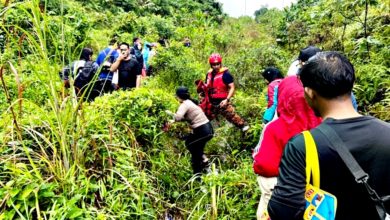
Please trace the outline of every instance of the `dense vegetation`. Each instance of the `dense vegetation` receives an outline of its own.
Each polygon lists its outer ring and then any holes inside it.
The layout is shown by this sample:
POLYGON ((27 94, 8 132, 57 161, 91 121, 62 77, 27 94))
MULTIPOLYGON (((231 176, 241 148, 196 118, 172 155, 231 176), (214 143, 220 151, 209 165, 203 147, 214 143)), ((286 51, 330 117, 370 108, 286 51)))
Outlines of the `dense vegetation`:
POLYGON ((277 66, 285 73, 300 49, 312 43, 325 50, 340 50, 352 60, 357 72, 357 82, 354 89, 361 113, 374 115, 384 120, 390 121, 390 46, 390 25, 389 3, 385 1, 369 0, 340 1, 336 0, 301 0, 284 10, 262 8, 255 12, 256 17, 228 18, 221 10, 221 5, 212 0, 49 0, 21 0, 17 1, 1 0, 0 17, 0 219, 163 219, 173 215, 177 219, 254 219, 260 193, 252 169, 251 149, 257 142, 262 128, 261 117, 265 107, 263 91, 265 85, 259 72, 268 66, 277 66), (214 163, 213 172, 198 178, 192 178, 189 154, 180 138, 189 132, 185 124, 175 124, 167 133, 161 129, 168 118, 164 110, 175 110, 178 104, 173 95, 175 86, 184 85, 189 87, 195 97, 194 80, 203 78, 208 68, 207 59, 211 52, 219 52, 236 79, 238 90, 234 99, 237 111, 250 121, 251 129, 245 135, 222 119, 214 123, 216 134, 205 150, 214 163), (70 61, 78 57, 82 47, 89 46, 96 52, 104 48, 113 36, 129 43, 135 35, 151 43, 163 38, 167 45, 158 47, 158 53, 152 62, 155 68, 154 76, 143 81, 143 88, 134 91, 118 92, 98 98, 92 103, 77 102, 74 96, 64 89, 58 75, 59 70, 70 61), (184 48, 180 40, 189 35, 193 47, 184 48))

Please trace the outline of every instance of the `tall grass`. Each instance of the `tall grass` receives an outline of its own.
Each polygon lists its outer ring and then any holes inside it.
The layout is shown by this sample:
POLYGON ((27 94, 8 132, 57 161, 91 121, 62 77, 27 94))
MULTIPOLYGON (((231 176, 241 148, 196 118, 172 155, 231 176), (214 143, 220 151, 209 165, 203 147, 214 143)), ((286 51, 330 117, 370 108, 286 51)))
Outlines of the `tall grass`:
MULTIPOLYGON (((178 219, 225 219, 250 218, 254 216, 254 208, 258 193, 252 193, 255 181, 250 168, 251 160, 235 151, 230 157, 231 148, 223 155, 240 165, 225 165, 220 156, 212 157, 218 166, 212 174, 207 174, 200 178, 191 176, 190 156, 181 139, 170 136, 180 136, 186 132, 185 125, 175 125, 170 132, 164 133, 161 128, 167 118, 163 110, 177 108, 177 103, 169 89, 174 85, 160 86, 161 78, 147 82, 151 86, 133 91, 119 92, 96 99, 94 103, 84 103, 76 98, 73 88, 66 90, 61 83, 58 74, 59 70, 77 55, 86 42, 77 45, 69 34, 70 18, 65 14, 66 2, 60 1, 60 15, 56 16, 48 15, 38 0, 32 0, 9 5, 0 12, 1 17, 14 17, 0 26, 2 31, 6 33, 7 44, 4 53, 0 57, 0 77, 7 102, 0 107, 6 110, 1 113, 0 134, 0 219, 163 219, 170 215, 178 219), (58 28, 53 30, 53 22, 58 28)), ((194 63, 192 69, 197 72, 188 76, 183 76, 183 82, 192 81, 195 76, 201 74, 202 62, 193 57, 194 63)), ((216 143, 209 146, 208 153, 221 152, 220 145, 216 143)), ((181 68, 175 72, 166 70, 170 75, 179 74, 186 68, 181 68)), ((230 127, 223 127, 221 131, 230 130, 230 127)), ((230 139, 237 137, 232 135, 230 139)), ((229 146, 235 148, 235 144, 229 146)))

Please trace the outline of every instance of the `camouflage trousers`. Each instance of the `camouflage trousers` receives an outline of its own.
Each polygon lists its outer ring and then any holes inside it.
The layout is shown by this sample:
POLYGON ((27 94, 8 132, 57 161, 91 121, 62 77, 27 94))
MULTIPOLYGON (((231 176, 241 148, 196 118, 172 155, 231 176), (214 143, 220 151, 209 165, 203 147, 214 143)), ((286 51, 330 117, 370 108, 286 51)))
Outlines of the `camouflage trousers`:
POLYGON ((230 102, 224 106, 222 107, 218 105, 213 105, 212 110, 212 111, 215 116, 220 115, 221 115, 228 121, 236 126, 236 127, 241 128, 245 126, 246 125, 246 121, 234 111, 236 110, 230 102))

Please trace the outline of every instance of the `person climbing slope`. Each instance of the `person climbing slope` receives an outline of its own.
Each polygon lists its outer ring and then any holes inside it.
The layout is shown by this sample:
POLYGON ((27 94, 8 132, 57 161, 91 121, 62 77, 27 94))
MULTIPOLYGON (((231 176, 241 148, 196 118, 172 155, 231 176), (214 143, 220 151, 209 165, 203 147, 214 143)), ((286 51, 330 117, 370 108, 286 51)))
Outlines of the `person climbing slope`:
POLYGON ((212 126, 210 122, 202 110, 197 104, 195 100, 191 99, 190 94, 187 87, 180 86, 176 91, 176 97, 180 103, 180 105, 176 113, 173 113, 167 110, 167 114, 172 115, 175 121, 188 121, 190 125, 194 132, 186 138, 185 144, 187 148, 190 152, 192 156, 191 161, 193 172, 195 174, 201 173, 205 169, 207 165, 208 160, 204 153, 204 148, 208 141, 212 139, 214 133, 212 126))
POLYGON ((277 106, 277 101, 278 87, 283 78, 284 78, 279 69, 272 67, 268 67, 263 71, 262 75, 268 85, 267 93, 266 97, 267 101, 267 108, 263 116, 263 120, 265 124, 269 122, 274 118, 277 106))

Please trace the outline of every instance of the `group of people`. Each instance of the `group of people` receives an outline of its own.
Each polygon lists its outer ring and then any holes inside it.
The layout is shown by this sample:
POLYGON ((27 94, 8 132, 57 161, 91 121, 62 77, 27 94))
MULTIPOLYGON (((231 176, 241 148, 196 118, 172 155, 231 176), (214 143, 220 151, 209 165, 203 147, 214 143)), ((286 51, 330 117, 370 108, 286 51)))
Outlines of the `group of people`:
POLYGON ((209 58, 210 70, 206 73, 205 81, 201 80, 196 80, 197 91, 200 98, 200 103, 197 101, 191 98, 188 88, 181 86, 176 91, 176 96, 180 104, 180 105, 176 113, 174 113, 167 111, 168 114, 173 116, 173 121, 188 121, 190 124, 193 131, 186 139, 185 144, 191 155, 192 166, 194 174, 198 174, 206 170, 209 164, 207 156, 204 153, 204 148, 208 141, 212 139, 213 135, 213 129, 210 121, 221 115, 238 128, 245 132, 250 128, 248 124, 236 111, 230 99, 234 96, 235 88, 234 79, 227 68, 222 66, 222 58, 220 54, 212 53, 209 58))
POLYGON ((149 61, 156 53, 155 48, 158 44, 154 43, 145 42, 143 45, 141 39, 137 37, 134 37, 132 45, 124 42, 118 44, 116 39, 111 40, 108 47, 99 52, 96 61, 92 60, 93 52, 91 48, 84 48, 80 56, 80 59, 73 62, 64 68, 60 73, 60 75, 64 82, 64 84, 68 89, 70 86, 70 75, 74 80, 74 86, 77 97, 83 97, 84 100, 93 101, 96 97, 116 90, 123 89, 123 90, 140 87, 141 83, 141 76, 147 76, 151 74, 152 68, 149 61))
MULTIPOLYGON (((214 53, 209 58, 210 70, 206 73, 205 81, 199 80, 196 82, 197 90, 201 99, 200 104, 190 96, 188 88, 184 87, 179 87, 176 92, 176 96, 181 104, 177 112, 173 113, 169 111, 166 112, 173 116, 175 121, 187 120, 190 124, 193 132, 186 140, 185 144, 191 153, 192 157, 192 167, 195 174, 201 173, 208 166, 208 159, 203 151, 206 144, 213 136, 213 129, 209 121, 220 115, 224 116, 226 119, 244 132, 249 129, 249 125, 241 116, 237 114, 232 104, 231 99, 234 95, 235 90, 234 79, 227 68, 222 66, 222 55, 214 53)), ((147 63, 146 57, 151 55, 145 51, 150 51, 156 45, 145 43, 144 54, 141 51, 141 40, 134 37, 132 46, 125 42, 117 44, 115 40, 110 41, 109 46, 101 51, 98 55, 96 61, 92 61, 93 50, 89 48, 83 49, 79 60, 73 62, 64 68, 60 74, 66 87, 70 86, 70 75, 74 80, 74 86, 77 96, 89 101, 93 101, 96 97, 114 90, 123 89, 123 90, 140 87, 142 71, 143 68, 152 68, 147 63), (93 80, 98 72, 97 80, 93 80)), ((190 45, 183 45, 187 47, 190 45)))
MULTIPOLYGON (((378 202, 390 211, 389 198, 377 201, 367 188, 374 189, 378 196, 390 195, 390 124, 370 116, 364 116, 358 113, 356 102, 352 90, 356 78, 354 67, 346 57, 337 52, 323 52, 312 45, 301 50, 297 60, 293 62, 286 77, 276 67, 268 67, 262 74, 268 84, 267 97, 267 109, 263 118, 265 124, 258 144, 253 153, 254 161, 253 168, 258 177, 261 195, 257 213, 258 220, 262 218, 264 212, 268 212, 271 220, 303 219, 306 203, 305 199, 306 177, 305 143, 301 132, 309 130, 314 139, 318 154, 321 188, 337 197, 336 219, 382 219, 377 212, 378 202), (324 123, 336 132, 365 172, 370 176, 363 185, 357 182, 329 140, 319 129, 324 123)), ((212 139, 214 132, 210 122, 220 114, 245 133, 249 128, 248 123, 236 112, 231 100, 235 91, 234 79, 227 68, 222 65, 222 58, 220 54, 212 54, 209 58, 210 69, 206 75, 205 80, 196 80, 196 87, 201 103, 191 98, 188 88, 182 86, 176 89, 176 96, 181 105, 175 113, 167 111, 172 117, 172 121, 188 121, 193 131, 187 138, 185 144, 191 154, 191 163, 194 174, 202 173, 208 167, 208 157, 203 153, 207 142, 212 139)), ((91 61, 93 51, 87 47, 83 49, 80 58, 61 72, 65 85, 69 87, 69 75, 75 74, 74 86, 78 95, 88 91, 88 80, 100 70, 97 85, 100 91, 109 92, 115 89, 128 89, 140 86, 140 79, 145 62, 139 38, 134 38, 132 46, 121 42, 117 48, 114 41, 98 55, 96 62, 91 61)), ((149 45, 149 50, 155 45, 149 45)))
POLYGON ((301 133, 306 130, 310 131, 317 147, 321 189, 334 195, 337 199, 336 219, 385 219, 377 213, 378 202, 390 210, 389 198, 377 201, 379 197, 373 199, 372 191, 367 190, 367 186, 375 190, 378 196, 385 196, 390 195, 390 135, 390 124, 369 116, 364 116, 358 113, 355 99, 352 93, 352 89, 355 79, 355 72, 353 66, 346 57, 336 52, 323 52, 315 47, 311 46, 301 50, 297 62, 293 63, 285 79, 277 68, 268 68, 262 73, 268 84, 268 97, 267 110, 263 117, 265 124, 259 142, 253 153, 254 161, 253 168, 258 177, 261 194, 257 212, 257 219, 262 219, 267 211, 271 220, 303 219, 306 203, 305 199, 306 179, 305 141, 301 133), (354 177, 338 154, 333 145, 321 131, 322 124, 326 124, 338 134, 360 166, 370 177, 366 184, 357 183, 354 177))

